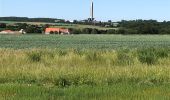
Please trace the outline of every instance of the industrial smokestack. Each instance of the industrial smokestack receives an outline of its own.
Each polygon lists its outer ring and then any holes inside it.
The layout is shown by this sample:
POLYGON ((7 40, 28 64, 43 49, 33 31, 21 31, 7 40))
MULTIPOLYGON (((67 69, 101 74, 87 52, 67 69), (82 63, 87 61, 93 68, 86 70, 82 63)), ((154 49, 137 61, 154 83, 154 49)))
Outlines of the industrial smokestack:
POLYGON ((94 19, 94 10, 93 6, 94 8, 93 0, 91 0, 91 12, 90 10, 91 14, 90 12, 91 17, 91 21, 95 20, 94 19))

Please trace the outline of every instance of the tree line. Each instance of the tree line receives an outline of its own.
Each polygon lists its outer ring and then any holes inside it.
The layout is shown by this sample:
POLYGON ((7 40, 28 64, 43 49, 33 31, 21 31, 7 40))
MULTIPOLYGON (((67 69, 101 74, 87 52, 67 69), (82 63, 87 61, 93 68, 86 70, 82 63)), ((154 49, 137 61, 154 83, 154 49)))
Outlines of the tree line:
POLYGON ((62 19, 50 18, 35 18, 21 17, 0 17, 0 21, 11 21, 24 22, 45 22, 50 23, 59 22, 62 23, 66 21, 62 19))
POLYGON ((167 21, 159 22, 156 20, 133 20, 129 21, 124 20, 120 21, 118 26, 121 31, 122 29, 122 33, 125 34, 170 34, 170 21, 167 21))
MULTIPOLYGON (((118 25, 112 29, 107 30, 103 30, 88 28, 81 29, 71 28, 69 29, 72 35, 73 34, 170 34, 170 21, 167 21, 159 22, 155 20, 131 20, 129 21, 125 20, 121 20, 123 21, 115 22, 119 24, 118 25)), ((44 29, 51 26, 50 24, 40 25, 33 25, 25 23, 16 23, 11 25, 11 24, 0 23, 0 31, 4 29, 14 30, 14 31, 18 30, 23 29, 28 33, 42 33, 46 30, 44 29)), ((104 22, 102 25, 104 25, 108 23, 113 23, 109 21, 108 22, 104 22)), ((99 23, 98 26, 100 26, 100 25, 99 23)), ((105 27, 103 26, 101 26, 101 27, 105 27)))

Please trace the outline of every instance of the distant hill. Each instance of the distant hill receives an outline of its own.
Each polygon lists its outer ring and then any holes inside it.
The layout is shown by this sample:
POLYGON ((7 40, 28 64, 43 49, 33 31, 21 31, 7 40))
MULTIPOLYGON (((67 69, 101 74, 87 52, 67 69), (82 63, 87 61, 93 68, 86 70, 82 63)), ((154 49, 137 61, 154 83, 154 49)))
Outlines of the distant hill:
POLYGON ((35 18, 21 17, 0 17, 0 21, 11 21, 24 22, 45 22, 50 23, 61 22, 61 23, 66 21, 62 19, 48 18, 35 18))

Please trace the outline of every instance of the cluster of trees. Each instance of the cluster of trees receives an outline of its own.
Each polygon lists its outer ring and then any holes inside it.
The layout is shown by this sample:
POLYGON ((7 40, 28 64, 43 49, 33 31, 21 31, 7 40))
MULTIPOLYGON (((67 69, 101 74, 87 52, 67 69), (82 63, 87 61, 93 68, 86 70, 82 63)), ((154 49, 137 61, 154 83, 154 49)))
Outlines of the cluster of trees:
POLYGON ((122 33, 127 34, 170 34, 170 21, 159 22, 155 20, 133 20, 129 21, 123 20, 120 22, 119 23, 119 27, 118 25, 119 29, 120 29, 125 32, 122 33))
MULTIPOLYGON (((82 30, 77 30, 75 29, 72 31, 74 35, 75 34, 81 33, 84 34, 170 34, 170 21, 159 22, 156 20, 131 20, 129 21, 123 20, 119 22, 116 23, 119 23, 116 30, 112 29, 113 30, 108 30, 102 31, 104 30, 90 29, 87 28, 82 30)), ((102 25, 106 24, 108 23, 105 23, 102 25)))
POLYGON ((63 23, 66 21, 62 19, 48 18, 35 18, 21 17, 0 17, 0 21, 11 21, 24 22, 43 22, 52 23, 56 22, 63 23))
POLYGON ((94 21, 92 22, 88 20, 84 20, 80 21, 77 20, 73 20, 73 24, 77 24, 88 25, 92 25, 104 27, 118 27, 116 26, 115 26, 111 20, 108 21, 108 22, 94 21))
POLYGON ((48 24, 44 25, 30 25, 26 23, 19 23, 8 25, 4 23, 0 23, 0 31, 3 30, 7 30, 18 31, 22 29, 24 29, 26 33, 38 33, 36 34, 41 33, 42 33, 46 30, 44 29, 50 26, 48 24))
POLYGON ((72 35, 73 34, 123 34, 126 32, 122 30, 123 29, 117 30, 113 29, 107 30, 101 30, 89 28, 86 28, 82 29, 69 29, 72 35))

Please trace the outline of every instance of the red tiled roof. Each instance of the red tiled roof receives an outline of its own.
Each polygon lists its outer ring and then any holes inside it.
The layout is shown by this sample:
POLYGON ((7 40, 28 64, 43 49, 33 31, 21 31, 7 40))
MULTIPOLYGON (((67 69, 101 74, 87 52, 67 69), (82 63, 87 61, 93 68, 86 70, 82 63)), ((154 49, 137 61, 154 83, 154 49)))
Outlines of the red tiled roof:
POLYGON ((12 32, 14 31, 8 30, 3 30, 3 32, 12 32))
POLYGON ((46 28, 45 33, 50 33, 51 31, 53 32, 57 31, 55 32, 58 32, 68 33, 70 31, 68 29, 58 28, 46 28))

